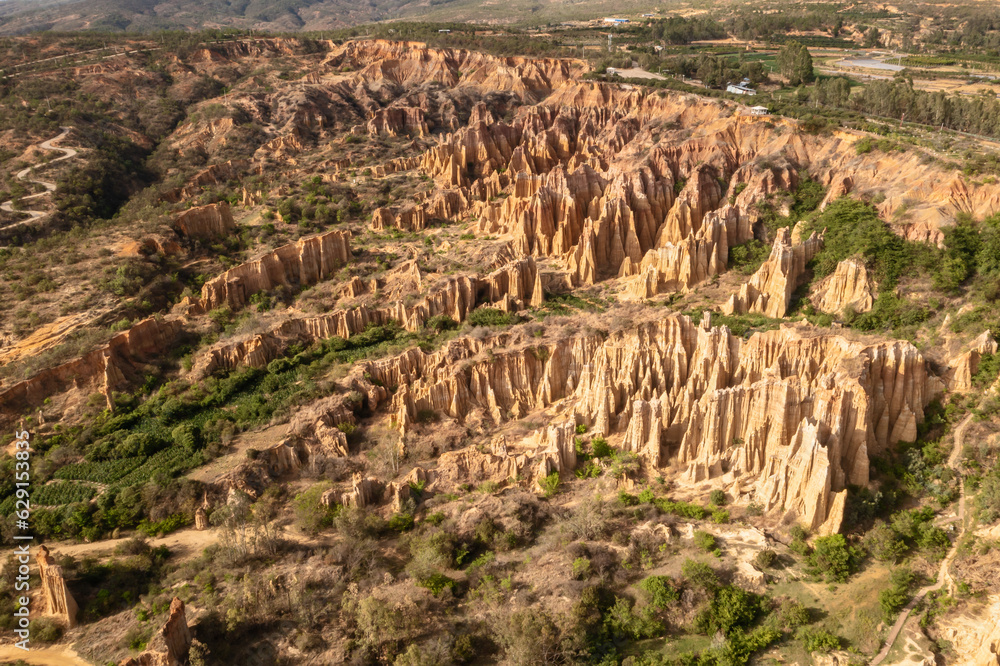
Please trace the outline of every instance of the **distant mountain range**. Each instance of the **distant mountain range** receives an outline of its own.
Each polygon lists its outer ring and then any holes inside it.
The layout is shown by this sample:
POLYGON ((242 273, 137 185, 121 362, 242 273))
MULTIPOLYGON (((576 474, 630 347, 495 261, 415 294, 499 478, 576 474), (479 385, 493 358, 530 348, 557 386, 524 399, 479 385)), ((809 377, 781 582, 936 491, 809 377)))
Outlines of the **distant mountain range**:
POLYGON ((411 4, 428 6, 427 0, 371 0, 365 3, 351 0, 11 0, 0 4, 0 32, 8 34, 45 30, 62 31, 88 30, 135 31, 232 27, 280 31, 320 30, 379 20, 391 14, 399 15, 402 7, 411 4))
POLYGON ((594 18, 606 12, 648 11, 653 4, 640 0, 510 0, 502 3, 492 0, 9 0, 0 3, 0 34, 18 34, 39 31, 66 31, 89 30, 119 31, 192 30, 229 27, 277 32, 327 30, 376 21, 398 19, 446 21, 478 21, 497 24, 537 24, 553 21, 594 18))

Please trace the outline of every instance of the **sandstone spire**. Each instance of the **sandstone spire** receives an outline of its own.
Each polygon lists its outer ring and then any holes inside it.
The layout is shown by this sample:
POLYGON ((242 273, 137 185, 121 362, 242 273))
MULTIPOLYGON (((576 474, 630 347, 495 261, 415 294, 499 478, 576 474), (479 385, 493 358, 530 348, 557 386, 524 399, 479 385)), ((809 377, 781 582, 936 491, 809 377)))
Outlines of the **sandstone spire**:
POLYGON ((37 554, 43 597, 45 601, 45 613, 56 617, 70 628, 75 627, 78 607, 66 584, 61 567, 56 564, 45 545, 39 547, 37 554))

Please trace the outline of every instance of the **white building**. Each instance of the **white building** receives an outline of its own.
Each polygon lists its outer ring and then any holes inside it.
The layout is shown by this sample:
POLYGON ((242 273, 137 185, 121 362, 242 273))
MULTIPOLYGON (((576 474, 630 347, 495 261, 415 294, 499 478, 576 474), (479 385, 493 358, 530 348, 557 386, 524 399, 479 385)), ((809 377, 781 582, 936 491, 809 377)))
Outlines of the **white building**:
POLYGON ((610 24, 627 24, 631 20, 623 18, 607 17, 603 19, 603 23, 610 24))
POLYGON ((769 111, 768 111, 767 107, 761 106, 754 106, 750 108, 750 115, 755 116, 764 116, 769 115, 769 111))
POLYGON ((756 93, 755 89, 751 88, 749 79, 744 79, 738 84, 733 84, 731 83, 727 85, 726 91, 733 94, 754 96, 756 93))

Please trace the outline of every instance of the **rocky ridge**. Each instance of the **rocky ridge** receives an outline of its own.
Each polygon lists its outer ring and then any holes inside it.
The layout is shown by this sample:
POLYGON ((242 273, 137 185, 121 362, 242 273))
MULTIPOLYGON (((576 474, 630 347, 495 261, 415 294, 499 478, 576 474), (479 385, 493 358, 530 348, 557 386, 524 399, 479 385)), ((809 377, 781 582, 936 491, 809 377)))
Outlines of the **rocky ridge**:
POLYGON ((924 406, 941 387, 929 374, 923 356, 909 343, 864 344, 794 326, 740 340, 723 327, 706 328, 681 315, 627 332, 576 337, 537 347, 493 354, 492 360, 480 360, 484 350, 504 346, 503 337, 483 342, 461 337, 433 354, 414 349, 392 359, 368 362, 354 374, 353 386, 364 393, 372 410, 386 404, 404 436, 423 409, 460 421, 484 419, 499 424, 542 410, 557 426, 541 430, 522 442, 495 441, 489 452, 466 449, 442 456, 436 469, 427 473, 429 482, 444 488, 457 481, 498 480, 570 471, 575 465, 571 433, 579 422, 616 440, 655 468, 670 463, 680 465, 689 481, 722 484, 741 497, 762 502, 769 511, 794 514, 806 525, 826 533, 840 529, 846 485, 868 482, 868 457, 897 441, 914 441, 924 406))
POLYGON ((197 314, 223 306, 239 308, 247 303, 253 294, 274 289, 280 286, 301 286, 313 284, 330 277, 350 260, 349 232, 336 230, 305 238, 270 252, 255 260, 235 267, 205 283, 199 301, 188 308, 188 314, 197 314))
POLYGON ((828 313, 839 314, 847 308, 860 313, 870 311, 874 303, 874 289, 865 264, 859 259, 852 258, 839 262, 833 274, 817 284, 813 289, 811 299, 817 309, 828 313))

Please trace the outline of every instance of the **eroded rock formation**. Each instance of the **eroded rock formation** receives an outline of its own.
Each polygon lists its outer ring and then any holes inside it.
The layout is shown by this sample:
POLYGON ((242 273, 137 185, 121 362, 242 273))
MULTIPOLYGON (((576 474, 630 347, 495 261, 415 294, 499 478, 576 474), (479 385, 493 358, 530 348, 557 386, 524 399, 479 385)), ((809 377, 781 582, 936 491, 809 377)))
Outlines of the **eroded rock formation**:
POLYGON ((969 349, 949 362, 950 370, 947 379, 948 387, 955 391, 967 391, 973 389, 973 377, 976 373, 983 355, 996 353, 999 346, 988 329, 979 336, 969 345, 969 349))
MULTIPOLYGON (((544 347, 496 354, 491 361, 477 359, 486 346, 503 345, 502 339, 483 342, 463 338, 430 355, 414 349, 392 359, 367 363, 368 395, 373 407, 389 399, 389 388, 398 387, 390 408, 398 424, 410 423, 415 412, 425 409, 463 421, 476 411, 499 424, 545 408, 590 426, 594 432, 623 436, 621 445, 640 454, 652 466, 678 461, 691 481, 720 478, 741 495, 750 495, 772 511, 793 512, 812 528, 824 531, 838 530, 847 485, 868 483, 868 455, 898 441, 913 441, 931 391, 925 361, 912 345, 902 342, 865 344, 790 326, 741 341, 724 327, 707 329, 693 324, 687 317, 672 317, 631 332, 570 338, 544 347)), ((541 446, 541 440, 559 442, 555 433, 510 447, 483 452, 464 450, 442 457, 439 468, 428 473, 433 480, 457 479, 465 474, 514 476, 530 464, 531 476, 564 466, 540 462, 543 450, 561 450, 559 444, 541 446)))
POLYGON ((141 362, 153 358, 168 349, 182 328, 182 323, 179 319, 151 317, 140 322, 126 331, 116 334, 107 344, 75 360, 42 371, 30 378, 15 384, 0 393, 0 422, 8 423, 25 410, 42 404, 46 398, 55 396, 76 388, 79 392, 98 391, 106 397, 109 407, 113 407, 110 391, 125 384, 141 362))
MULTIPOLYGON (((418 331, 431 317, 442 315, 461 323, 478 304, 489 304, 508 312, 539 305, 544 299, 541 276, 534 259, 529 257, 506 265, 482 278, 463 276, 451 277, 440 280, 424 299, 408 306, 402 300, 387 307, 375 308, 364 305, 314 317, 289 319, 271 330, 243 340, 221 344, 211 349, 195 363, 195 372, 199 377, 221 368, 231 368, 241 365, 261 367, 274 358, 292 341, 308 343, 333 337, 348 338, 372 325, 381 325, 393 322, 410 331, 418 331)), ((417 271, 413 279, 422 280, 415 262, 411 268, 417 271)))
POLYGON ((782 227, 777 234, 770 256, 741 288, 738 293, 732 295, 724 307, 725 314, 742 314, 750 312, 760 313, 773 318, 781 318, 785 316, 793 294, 801 282, 805 272, 806 265, 822 246, 822 238, 815 233, 800 243, 793 244, 790 230, 782 227))
POLYGON ((872 285, 864 262, 859 259, 848 259, 838 263, 834 273, 823 280, 813 289, 812 302, 816 308, 827 313, 839 314, 849 308, 857 312, 867 312, 872 308, 874 301, 872 285))
POLYGON ((45 609, 44 613, 55 617, 69 628, 75 627, 78 610, 77 604, 66 584, 61 567, 56 564, 47 547, 43 545, 39 547, 36 557, 38 563, 45 609))
POLYGON ((426 208, 419 206, 409 206, 404 208, 379 208, 373 211, 370 227, 373 231, 380 231, 391 228, 412 232, 424 229, 427 224, 427 217, 426 208))
POLYGON ((166 192, 163 196, 164 200, 175 203, 191 199, 200 194, 205 187, 221 185, 237 178, 249 168, 250 162, 246 160, 230 160, 226 162, 213 165, 198 173, 182 187, 166 192))
POLYGON ((192 636, 187 622, 184 602, 175 596, 170 605, 168 618, 161 630, 155 634, 149 644, 147 649, 135 657, 129 658, 120 662, 120 666, 181 666, 186 663, 192 640, 192 636))
POLYGON ((232 233, 236 227, 228 203, 222 202, 186 210, 175 217, 173 224, 174 229, 182 236, 188 238, 209 239, 226 237, 232 233))
POLYGON ((238 308, 246 304, 252 294, 268 291, 281 286, 298 286, 309 285, 331 277, 335 271, 347 263, 351 257, 349 231, 333 231, 301 239, 295 243, 281 247, 253 261, 239 265, 205 283, 203 287, 199 304, 202 312, 223 306, 238 308))

